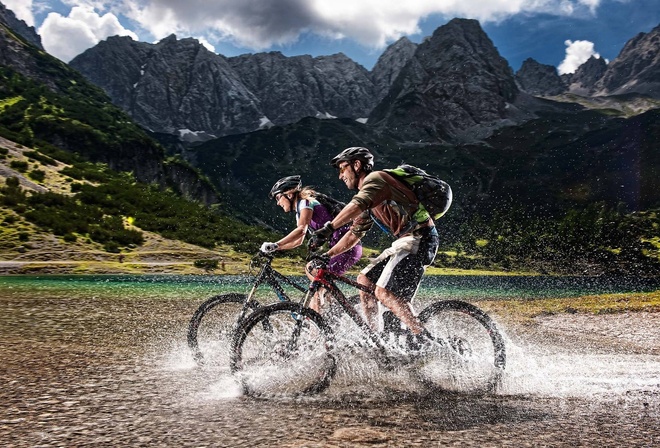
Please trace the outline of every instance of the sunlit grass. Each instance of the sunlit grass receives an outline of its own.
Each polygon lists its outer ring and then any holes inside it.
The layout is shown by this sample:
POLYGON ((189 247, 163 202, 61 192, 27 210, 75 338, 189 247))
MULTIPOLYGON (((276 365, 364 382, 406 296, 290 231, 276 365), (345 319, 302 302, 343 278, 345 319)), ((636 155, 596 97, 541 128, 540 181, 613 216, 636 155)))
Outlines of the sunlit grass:
POLYGON ((4 109, 6 107, 11 106, 17 103, 23 99, 23 97, 21 96, 14 96, 16 97, 6 98, 0 101, 0 109, 4 109))
POLYGON ((567 313, 572 314, 608 314, 624 312, 651 311, 660 313, 660 290, 646 293, 625 293, 579 296, 580 297, 530 300, 483 301, 478 304, 489 312, 515 317, 522 319, 533 318, 542 315, 547 315, 567 313))

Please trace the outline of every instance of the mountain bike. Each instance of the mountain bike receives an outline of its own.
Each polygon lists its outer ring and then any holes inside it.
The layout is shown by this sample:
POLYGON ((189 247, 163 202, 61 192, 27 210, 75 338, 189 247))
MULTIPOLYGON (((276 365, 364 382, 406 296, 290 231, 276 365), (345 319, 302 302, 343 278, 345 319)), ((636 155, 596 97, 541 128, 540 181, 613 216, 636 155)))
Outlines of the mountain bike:
POLYGON ((316 265, 317 273, 304 297, 298 302, 282 302, 260 307, 244 318, 237 327, 232 339, 230 367, 240 382, 245 394, 255 396, 312 394, 321 392, 329 386, 337 369, 337 356, 357 347, 365 347, 373 353, 377 363, 388 370, 400 366, 412 369, 415 375, 424 385, 434 388, 449 389, 492 390, 497 387, 506 364, 506 351, 503 337, 494 321, 484 311, 469 303, 457 300, 436 301, 427 306, 418 316, 425 328, 434 338, 426 351, 416 351, 414 335, 389 311, 383 313, 383 331, 374 331, 336 284, 341 283, 373 295, 373 290, 346 277, 334 274, 321 265, 316 265), (306 306, 310 300, 323 287, 360 331, 337 332, 342 321, 336 317, 328 320, 306 306))
POLYGON ((194 313, 188 325, 187 342, 195 360, 201 364, 208 360, 213 354, 217 356, 228 350, 231 339, 231 335, 237 325, 247 314, 259 308, 260 304, 255 298, 260 285, 268 285, 279 301, 291 301, 283 286, 288 285, 304 294, 308 291, 308 287, 299 284, 276 271, 272 266, 273 256, 260 252, 250 261, 250 270, 259 268, 259 272, 256 277, 249 293, 245 294, 232 292, 213 296, 204 301, 194 313))
MULTIPOLYGON (((250 270, 260 269, 248 294, 237 293, 233 292, 212 296, 202 303, 194 313, 188 325, 187 342, 195 360, 201 365, 210 360, 224 361, 230 346, 232 333, 245 316, 259 308, 260 304, 255 298, 263 285, 270 287, 268 291, 275 294, 272 301, 291 301, 289 294, 285 289, 286 284, 304 295, 309 289, 308 285, 303 286, 295 281, 283 275, 272 267, 273 255, 260 252, 250 260, 250 270)), ((354 304, 358 302, 358 297, 354 296, 348 300, 354 304)), ((271 296, 269 295, 267 300, 271 301, 271 296)))

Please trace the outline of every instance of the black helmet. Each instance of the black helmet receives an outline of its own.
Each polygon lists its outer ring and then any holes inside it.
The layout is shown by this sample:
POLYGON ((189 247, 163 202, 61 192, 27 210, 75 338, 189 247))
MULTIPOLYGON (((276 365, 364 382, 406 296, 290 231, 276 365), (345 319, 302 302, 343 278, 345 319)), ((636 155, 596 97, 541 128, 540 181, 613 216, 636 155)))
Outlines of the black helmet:
POLYGON ((358 160, 362 161, 365 171, 371 171, 374 165, 374 158, 369 149, 362 147, 350 147, 345 149, 339 154, 332 159, 330 163, 333 167, 337 168, 340 163, 346 161, 358 160))
POLYGON ((301 177, 298 175, 292 176, 285 177, 277 181, 273 186, 269 194, 269 198, 273 198, 277 195, 294 189, 298 190, 302 188, 302 184, 301 177))

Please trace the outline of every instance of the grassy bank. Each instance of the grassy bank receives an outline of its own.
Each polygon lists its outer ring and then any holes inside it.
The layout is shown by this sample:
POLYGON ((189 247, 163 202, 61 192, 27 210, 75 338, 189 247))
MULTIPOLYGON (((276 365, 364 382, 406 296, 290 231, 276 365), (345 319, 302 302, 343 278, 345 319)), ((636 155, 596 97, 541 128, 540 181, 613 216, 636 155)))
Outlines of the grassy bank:
POLYGON ((645 311, 654 312, 660 312, 660 290, 646 293, 624 293, 580 296, 571 298, 564 298, 528 300, 485 301, 479 302, 479 306, 490 313, 511 316, 523 320, 529 320, 539 316, 559 314, 588 314, 595 315, 645 311))

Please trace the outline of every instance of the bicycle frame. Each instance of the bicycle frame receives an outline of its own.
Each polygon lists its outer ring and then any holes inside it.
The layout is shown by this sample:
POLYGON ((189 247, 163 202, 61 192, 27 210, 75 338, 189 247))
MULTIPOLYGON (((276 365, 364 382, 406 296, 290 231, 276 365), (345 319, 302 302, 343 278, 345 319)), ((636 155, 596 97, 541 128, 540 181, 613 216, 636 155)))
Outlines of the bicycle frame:
POLYGON ((377 348, 382 355, 386 356, 386 349, 382 339, 378 333, 374 331, 350 303, 342 291, 336 286, 335 280, 351 286, 359 290, 374 295, 374 288, 359 283, 344 276, 338 275, 331 272, 324 268, 317 268, 317 273, 314 279, 310 285, 302 306, 306 306, 319 289, 324 288, 328 290, 337 301, 345 312, 377 348))
POLYGON ((287 294, 282 285, 284 283, 293 287, 304 294, 308 291, 308 288, 302 286, 288 278, 274 269, 271 264, 274 257, 260 252, 257 257, 265 258, 266 262, 262 263, 261 268, 250 291, 247 296, 246 300, 240 315, 238 321, 242 320, 250 308, 246 305, 251 302, 258 289, 261 285, 266 284, 275 292, 280 301, 292 301, 287 294))
MULTIPOLYGON (((295 295, 295 291, 287 293, 284 289, 290 286, 300 292, 303 298, 309 287, 296 279, 290 279, 275 270, 271 264, 274 258, 272 255, 259 252, 251 259, 250 268, 249 283, 246 288, 250 291, 246 294, 231 293, 212 296, 200 305, 193 315, 188 326, 187 340, 194 357, 198 361, 202 361, 204 356, 199 347, 198 336, 201 323, 205 320, 210 310, 224 303, 234 303, 239 309, 233 308, 236 312, 232 327, 237 328, 244 319, 253 311, 261 305, 256 299, 258 289, 266 284, 268 289, 274 291, 280 302, 300 303, 297 296, 295 302, 288 295, 295 295)), ((274 300, 269 297, 269 301, 274 300)))

